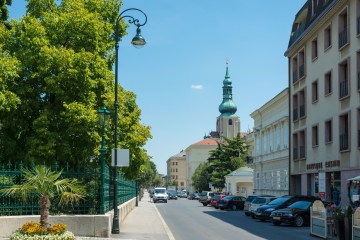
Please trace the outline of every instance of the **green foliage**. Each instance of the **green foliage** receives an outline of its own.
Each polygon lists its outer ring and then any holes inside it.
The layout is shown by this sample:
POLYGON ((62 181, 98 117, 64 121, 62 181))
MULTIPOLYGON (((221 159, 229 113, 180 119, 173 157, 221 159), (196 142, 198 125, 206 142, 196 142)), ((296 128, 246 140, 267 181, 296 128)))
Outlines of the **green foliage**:
POLYGON ((166 180, 165 187, 171 186, 175 186, 178 187, 178 182, 175 180, 168 180, 167 182, 166 180))
POLYGON ((333 210, 332 215, 333 218, 339 220, 343 220, 345 217, 345 212, 343 208, 342 210, 342 208, 338 206, 339 207, 335 207, 333 210))
POLYGON ((162 181, 163 183, 162 178, 162 177, 157 174, 153 180, 152 185, 153 186, 158 187, 162 186, 162 181))
POLYGON ((150 160, 146 162, 140 167, 140 172, 138 180, 138 184, 141 186, 147 186, 151 185, 157 174, 156 166, 155 163, 150 160))
MULTIPOLYGON (((101 144, 100 129, 97 119, 97 111, 104 103, 110 111, 114 113, 114 75, 111 70, 114 63, 114 24, 120 12, 121 0, 100 1, 96 0, 28 0, 26 15, 19 21, 13 20, 11 30, 0 29, 0 127, 0 164, 8 161, 40 164, 65 163, 85 165, 98 154, 98 150, 101 144)), ((118 148, 130 149, 130 167, 124 170, 125 178, 138 180, 144 167, 150 159, 143 147, 151 136, 150 127, 140 123, 141 112, 136 103, 136 95, 119 86, 118 137, 120 141, 118 148)), ((107 149, 114 148, 113 140, 114 124, 111 119, 106 130, 107 149)), ((122 22, 120 26, 120 37, 125 34, 126 25, 122 22)), ((111 151, 108 151, 106 158, 109 164, 111 151)))
POLYGON ((209 188, 209 183, 210 179, 209 170, 209 163, 205 162, 203 162, 196 168, 194 173, 192 177, 192 184, 197 191, 199 192, 210 189, 209 188))
POLYGON ((245 160, 247 155, 247 151, 248 147, 244 139, 238 134, 236 138, 232 139, 227 138, 223 136, 224 142, 219 142, 217 149, 211 151, 209 159, 208 159, 210 164, 209 168, 210 176, 210 180, 215 188, 222 189, 225 187, 225 176, 234 171, 240 167, 245 165, 245 160))
POLYGON ((11 29, 11 25, 8 21, 9 16, 9 12, 7 6, 11 6, 12 2, 12 0, 1 0, 0 3, 0 22, 2 26, 0 26, 1 27, 3 26, 8 29, 11 29))

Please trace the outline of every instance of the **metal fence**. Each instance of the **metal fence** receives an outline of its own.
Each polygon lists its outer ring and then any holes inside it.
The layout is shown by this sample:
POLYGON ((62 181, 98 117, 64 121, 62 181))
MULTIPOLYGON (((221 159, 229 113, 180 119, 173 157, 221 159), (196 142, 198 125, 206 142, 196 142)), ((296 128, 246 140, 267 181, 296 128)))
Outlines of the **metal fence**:
MULTIPOLYGON (((66 178, 76 178, 86 186, 86 197, 78 203, 79 204, 59 206, 53 200, 50 210, 50 214, 102 214, 113 209, 113 202, 114 198, 113 191, 114 186, 113 171, 106 164, 103 172, 98 164, 92 163, 82 166, 78 165, 72 166, 68 163, 64 165, 53 164, 55 165, 47 165, 52 171, 62 171, 61 177, 66 178), (101 179, 103 176, 103 186, 101 186, 101 179)), ((5 196, 0 193, 0 215, 32 215, 40 213, 38 199, 35 195, 30 197, 25 201, 18 197, 11 197, 5 196)), ((23 180, 22 172, 22 168, 33 168, 34 165, 25 166, 21 163, 17 164, 9 163, 0 165, 0 189, 12 186, 14 184, 22 184, 23 180)), ((118 170, 118 192, 117 201, 119 205, 136 196, 136 185, 135 181, 131 181, 124 178, 122 172, 118 170)))

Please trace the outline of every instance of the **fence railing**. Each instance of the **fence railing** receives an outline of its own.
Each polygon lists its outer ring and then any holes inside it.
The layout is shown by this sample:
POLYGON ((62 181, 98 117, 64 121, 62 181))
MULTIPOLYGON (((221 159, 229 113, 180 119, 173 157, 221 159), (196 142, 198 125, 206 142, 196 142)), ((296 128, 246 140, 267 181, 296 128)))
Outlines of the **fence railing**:
MULTIPOLYGON (((114 198, 113 194, 114 182, 112 178, 113 175, 111 169, 106 164, 102 173, 99 164, 94 163, 90 163, 84 166, 77 165, 72 167, 70 164, 60 165, 47 165, 51 170, 56 171, 62 170, 61 178, 76 178, 86 186, 86 196, 78 204, 59 206, 53 202, 50 209, 50 214, 102 214, 113 209, 113 202, 114 198), (100 191, 101 187, 101 177, 103 174, 104 181, 103 191, 100 191), (102 200, 100 195, 103 194, 102 200)), ((38 199, 35 195, 31 196, 25 201, 18 197, 13 197, 5 196, 0 193, 0 215, 32 215, 40 213, 38 199)), ((16 164, 10 162, 6 164, 0 164, 0 189, 12 186, 14 184, 23 184, 23 176, 22 167, 33 169, 34 165, 24 166, 22 163, 16 164)), ((118 190, 117 203, 120 205, 125 202, 136 196, 136 183, 132 180, 128 180, 123 176, 122 172, 118 170, 118 190)))

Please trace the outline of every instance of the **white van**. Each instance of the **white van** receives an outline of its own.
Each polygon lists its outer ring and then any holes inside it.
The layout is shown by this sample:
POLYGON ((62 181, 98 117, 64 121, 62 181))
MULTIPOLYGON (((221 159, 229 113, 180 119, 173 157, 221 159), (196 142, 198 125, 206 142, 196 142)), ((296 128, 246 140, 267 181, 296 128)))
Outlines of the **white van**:
POLYGON ((158 188, 154 188, 153 201, 155 203, 159 201, 163 201, 163 202, 167 203, 168 197, 167 191, 166 188, 160 187, 156 187, 158 188))

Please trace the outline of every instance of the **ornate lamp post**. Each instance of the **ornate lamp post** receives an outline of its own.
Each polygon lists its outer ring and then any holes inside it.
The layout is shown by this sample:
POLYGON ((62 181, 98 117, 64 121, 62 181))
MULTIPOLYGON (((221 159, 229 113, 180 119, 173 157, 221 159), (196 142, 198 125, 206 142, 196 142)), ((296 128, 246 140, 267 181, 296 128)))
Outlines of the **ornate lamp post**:
POLYGON ((118 62, 119 36, 119 26, 122 19, 128 18, 128 24, 134 24, 137 28, 135 37, 133 38, 131 42, 135 47, 139 48, 145 45, 146 43, 145 39, 142 37, 140 27, 145 25, 147 21, 147 15, 142 11, 138 9, 134 8, 130 8, 121 12, 116 21, 115 36, 115 90, 114 113, 114 149, 115 147, 114 156, 115 163, 114 176, 114 201, 113 199, 114 211, 112 233, 116 234, 120 233, 119 220, 117 194, 117 173, 116 169, 117 163, 117 151, 118 141, 117 137, 118 113, 118 62), (124 14, 129 11, 135 11, 139 12, 143 14, 145 18, 144 22, 141 24, 139 20, 129 15, 124 14))
POLYGON ((107 151, 105 136, 106 131, 105 130, 108 121, 110 117, 110 112, 106 108, 104 104, 103 107, 99 110, 98 111, 99 122, 102 129, 101 134, 102 138, 101 147, 99 151, 101 155, 101 183, 100 192, 101 190, 100 199, 100 213, 103 214, 105 213, 104 200, 104 191, 105 177, 104 173, 105 169, 105 159, 106 159, 105 155, 107 151))

